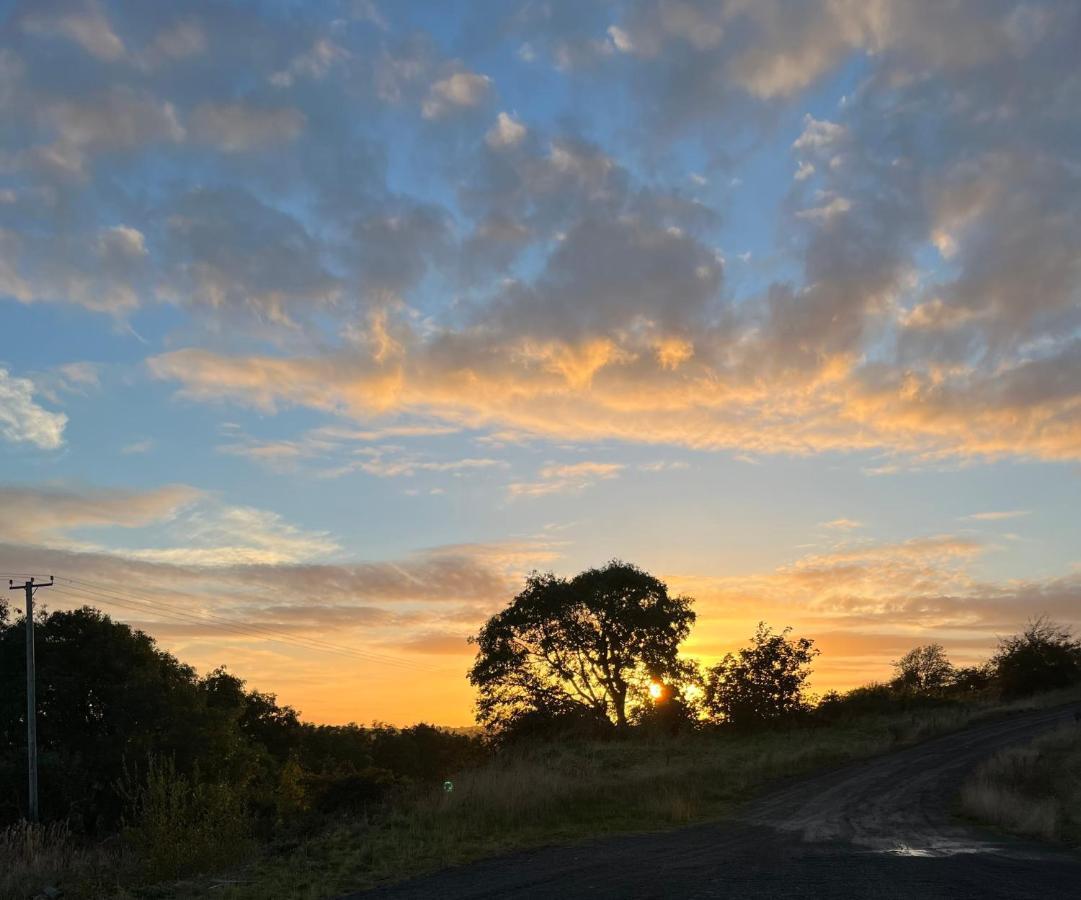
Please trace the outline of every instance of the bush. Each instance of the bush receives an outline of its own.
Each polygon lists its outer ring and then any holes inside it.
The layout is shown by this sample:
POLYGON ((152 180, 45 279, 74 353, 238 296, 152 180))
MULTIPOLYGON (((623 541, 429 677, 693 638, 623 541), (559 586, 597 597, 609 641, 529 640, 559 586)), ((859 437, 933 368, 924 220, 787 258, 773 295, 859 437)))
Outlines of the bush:
POLYGON ((803 686, 810 674, 810 664, 819 651, 814 648, 812 640, 805 638, 789 639, 790 627, 774 634, 764 622, 760 622, 750 646, 729 654, 707 671, 704 705, 714 719, 736 727, 748 728, 795 717, 809 708, 803 686))
POLYGON ((1004 697, 1021 697, 1044 691, 1066 687, 1081 682, 1081 643, 1073 639, 1069 629, 1040 617, 1032 621, 1021 633, 1001 640, 997 652, 992 661, 1000 690, 1004 697))
POLYGON ((386 800, 394 788, 401 786, 405 782, 387 769, 370 766, 358 771, 335 773, 322 773, 308 776, 304 784, 313 809, 319 812, 331 814, 364 812, 386 800))
POLYGON ((541 741, 558 741, 604 740, 614 736, 615 727, 603 713, 575 704, 569 704, 557 710, 537 709, 520 712, 510 719, 495 736, 497 743, 504 745, 541 741))
POLYGON ((243 787, 233 783, 209 782, 202 779, 197 765, 190 776, 179 773, 172 758, 150 757, 144 778, 129 773, 120 789, 128 804, 129 813, 122 832, 123 845, 134 851, 147 878, 154 880, 174 879, 189 874, 210 871, 235 862, 251 851, 251 820, 243 795, 243 787))

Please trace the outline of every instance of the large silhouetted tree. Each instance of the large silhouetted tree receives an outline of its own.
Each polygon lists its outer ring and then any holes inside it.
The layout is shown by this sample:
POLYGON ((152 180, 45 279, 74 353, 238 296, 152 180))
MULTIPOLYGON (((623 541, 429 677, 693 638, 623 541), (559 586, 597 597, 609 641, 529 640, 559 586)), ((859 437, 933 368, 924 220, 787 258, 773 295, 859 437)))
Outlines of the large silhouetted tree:
POLYGON ((714 718, 736 727, 749 727, 784 718, 805 709, 804 684, 810 673, 810 664, 819 651, 813 645, 813 641, 807 638, 789 639, 790 627, 776 634, 765 623, 760 622, 750 645, 734 653, 727 653, 720 663, 707 670, 705 705, 714 718))
POLYGON ((530 575, 525 587, 503 611, 491 617, 474 639, 478 652, 468 678, 479 689, 478 721, 494 732, 524 721, 574 719, 609 720, 619 728, 627 725, 629 709, 644 696, 651 679, 677 683, 688 668, 677 654, 695 619, 690 597, 670 596, 665 583, 632 565, 614 560, 603 567, 587 570, 569 580, 550 573, 530 575))

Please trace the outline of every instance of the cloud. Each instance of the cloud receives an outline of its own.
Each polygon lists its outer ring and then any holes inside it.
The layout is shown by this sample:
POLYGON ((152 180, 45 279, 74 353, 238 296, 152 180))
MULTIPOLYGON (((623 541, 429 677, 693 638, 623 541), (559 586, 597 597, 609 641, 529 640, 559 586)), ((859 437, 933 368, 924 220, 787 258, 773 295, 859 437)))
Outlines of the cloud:
POLYGON ((29 443, 46 450, 57 449, 64 444, 64 430, 68 420, 65 414, 48 411, 34 401, 34 384, 31 380, 11 375, 7 369, 0 367, 0 435, 7 441, 15 443, 29 443))
POLYGON ((194 489, 179 484, 148 491, 67 487, 61 486, 25 487, 8 485, 0 487, 0 501, 12 514, 0 521, 0 540, 17 543, 63 545, 68 542, 70 532, 89 527, 107 527, 136 528, 173 517, 183 508, 193 503, 201 494, 194 489))
POLYGON ((323 558, 338 550, 338 545, 326 533, 301 530, 274 513, 250 507, 231 505, 187 485, 172 485, 150 490, 51 485, 29 487, 0 485, 0 499, 12 512, 11 520, 0 523, 0 541, 83 552, 107 552, 124 558, 157 563, 203 567, 292 564, 323 558), (133 547, 131 529, 142 529, 133 547))
POLYGON ((859 521, 846 518, 839 518, 829 521, 820 523, 820 527, 845 531, 857 529, 864 527, 863 523, 859 521))
POLYGON ((538 470, 539 480, 528 482, 513 482, 507 486, 508 495, 513 498, 520 497, 534 497, 560 493, 577 492, 589 487, 601 480, 606 480, 618 477, 626 467, 622 464, 591 461, 583 461, 578 463, 564 464, 549 464, 538 470))
POLYGON ((298 78, 307 78, 319 80, 327 76, 334 66, 349 59, 351 55, 349 51, 330 40, 324 38, 316 40, 309 50, 296 56, 285 69, 273 74, 270 80, 273 85, 283 88, 292 86, 298 78))
POLYGON ((155 447, 156 443, 153 439, 148 438, 136 441, 125 445, 121 448, 120 452, 125 455, 140 454, 147 453, 155 447))
POLYGON ((57 98, 44 103, 38 114, 46 131, 56 137, 53 142, 35 147, 29 153, 34 163, 59 175, 80 178, 89 174, 87 166, 94 156, 138 148, 142 149, 159 142, 174 143, 184 139, 186 132, 172 103, 159 100, 147 92, 121 85, 113 85, 95 94, 79 98, 57 98))
POLYGON ((268 321, 291 326, 295 312, 333 304, 340 295, 340 280, 321 263, 318 240, 295 218, 268 205, 246 191, 230 188, 194 190, 177 199, 168 220, 169 251, 173 258, 169 281, 158 288, 162 293, 181 302, 227 313, 247 310, 268 321))
POLYGON ((323 558, 337 551, 340 547, 327 533, 307 531, 287 523, 276 513, 249 507, 213 503, 191 507, 181 512, 172 531, 185 542, 182 546, 144 547, 125 549, 119 552, 134 559, 188 566, 213 567, 248 565, 272 566, 294 564, 323 558))
POLYGON ((32 34, 53 37, 63 37, 76 43, 86 52, 97 59, 108 62, 116 61, 124 56, 125 49, 121 40, 116 34, 100 5, 92 0, 86 2, 67 4, 44 4, 23 16, 20 23, 23 30, 32 34))
POLYGON ((978 521, 999 521, 1012 519, 1027 516, 1031 514, 1031 510, 1009 510, 1005 511, 989 511, 971 514, 961 518, 978 521))
POLYGON ((771 572, 721 578, 705 576, 668 576, 669 587, 694 596, 700 621, 689 643, 688 651, 714 658, 742 644, 761 618, 774 625, 792 624, 796 633, 814 638, 824 650, 815 671, 815 688, 848 687, 891 676, 891 661, 915 645, 933 640, 943 643, 957 664, 972 664, 988 658, 1000 636, 1015 631, 1034 615, 1045 614, 1059 621, 1078 624, 1077 603, 1081 596, 1081 579, 1075 574, 1033 580, 989 581, 974 576, 973 567, 988 549, 987 545, 954 535, 937 535, 893 543, 860 543, 802 557, 771 572))
POLYGON ((454 73, 433 83, 422 105, 422 114, 425 119, 437 119, 460 109, 478 106, 488 96, 492 80, 488 76, 463 71, 454 73))
POLYGON ((420 472, 445 473, 461 473, 466 471, 499 468, 505 468, 509 465, 504 461, 485 457, 448 460, 427 460, 404 454, 374 448, 368 458, 351 465, 346 468, 359 470, 378 477, 392 477, 413 476, 420 472))
POLYGON ((306 116, 300 111, 290 107, 260 108, 238 103, 212 103, 202 105, 193 111, 191 118, 191 131, 194 138, 211 144, 228 153, 235 153, 264 150, 275 145, 295 140, 305 126, 306 116))
POLYGON ((525 126, 505 112, 500 112, 495 123, 487 133, 485 139, 489 146, 495 149, 517 146, 523 139, 528 131, 525 126))

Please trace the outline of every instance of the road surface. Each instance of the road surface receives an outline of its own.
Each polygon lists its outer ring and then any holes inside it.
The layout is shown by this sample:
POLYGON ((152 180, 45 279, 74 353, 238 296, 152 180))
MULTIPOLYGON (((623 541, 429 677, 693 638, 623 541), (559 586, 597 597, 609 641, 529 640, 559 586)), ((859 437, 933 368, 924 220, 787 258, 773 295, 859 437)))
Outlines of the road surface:
POLYGON ((1003 747, 1026 740, 1061 723, 1073 723, 1076 706, 1001 719, 813 777, 796 779, 748 805, 735 820, 674 831, 601 839, 579 845, 550 847, 486 860, 351 897, 366 900, 490 900, 691 898, 917 898, 921 900, 982 898, 1081 898, 1081 854, 997 836, 956 821, 949 813, 961 782, 976 763, 1003 747))

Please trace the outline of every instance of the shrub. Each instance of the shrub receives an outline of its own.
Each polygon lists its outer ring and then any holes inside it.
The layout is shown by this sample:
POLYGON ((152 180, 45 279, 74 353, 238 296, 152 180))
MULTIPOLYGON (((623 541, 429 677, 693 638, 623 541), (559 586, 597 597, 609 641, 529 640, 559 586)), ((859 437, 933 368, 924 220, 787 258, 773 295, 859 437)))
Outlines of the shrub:
POLYGON ((122 833, 123 843, 137 855, 145 876, 153 880, 174 879, 188 874, 211 871, 237 861, 251 849, 251 821, 241 787, 233 783, 203 781, 197 766, 189 776, 178 772, 172 758, 149 757, 144 778, 128 773, 120 791, 128 803, 128 813, 122 833))
POLYGON ((1000 690, 1005 697, 1022 697, 1041 691, 1057 689, 1081 682, 1081 644, 1073 638, 1068 628, 1049 621, 1041 617, 1030 622, 1021 633, 1002 639, 997 652, 992 660, 1000 690))
POLYGON ((713 718, 742 729, 797 716, 808 708, 803 686, 810 674, 810 664, 819 651, 814 648, 812 640, 805 638, 789 639, 790 627, 774 634, 764 622, 760 622, 750 646, 729 654, 707 671, 704 704, 713 718))

